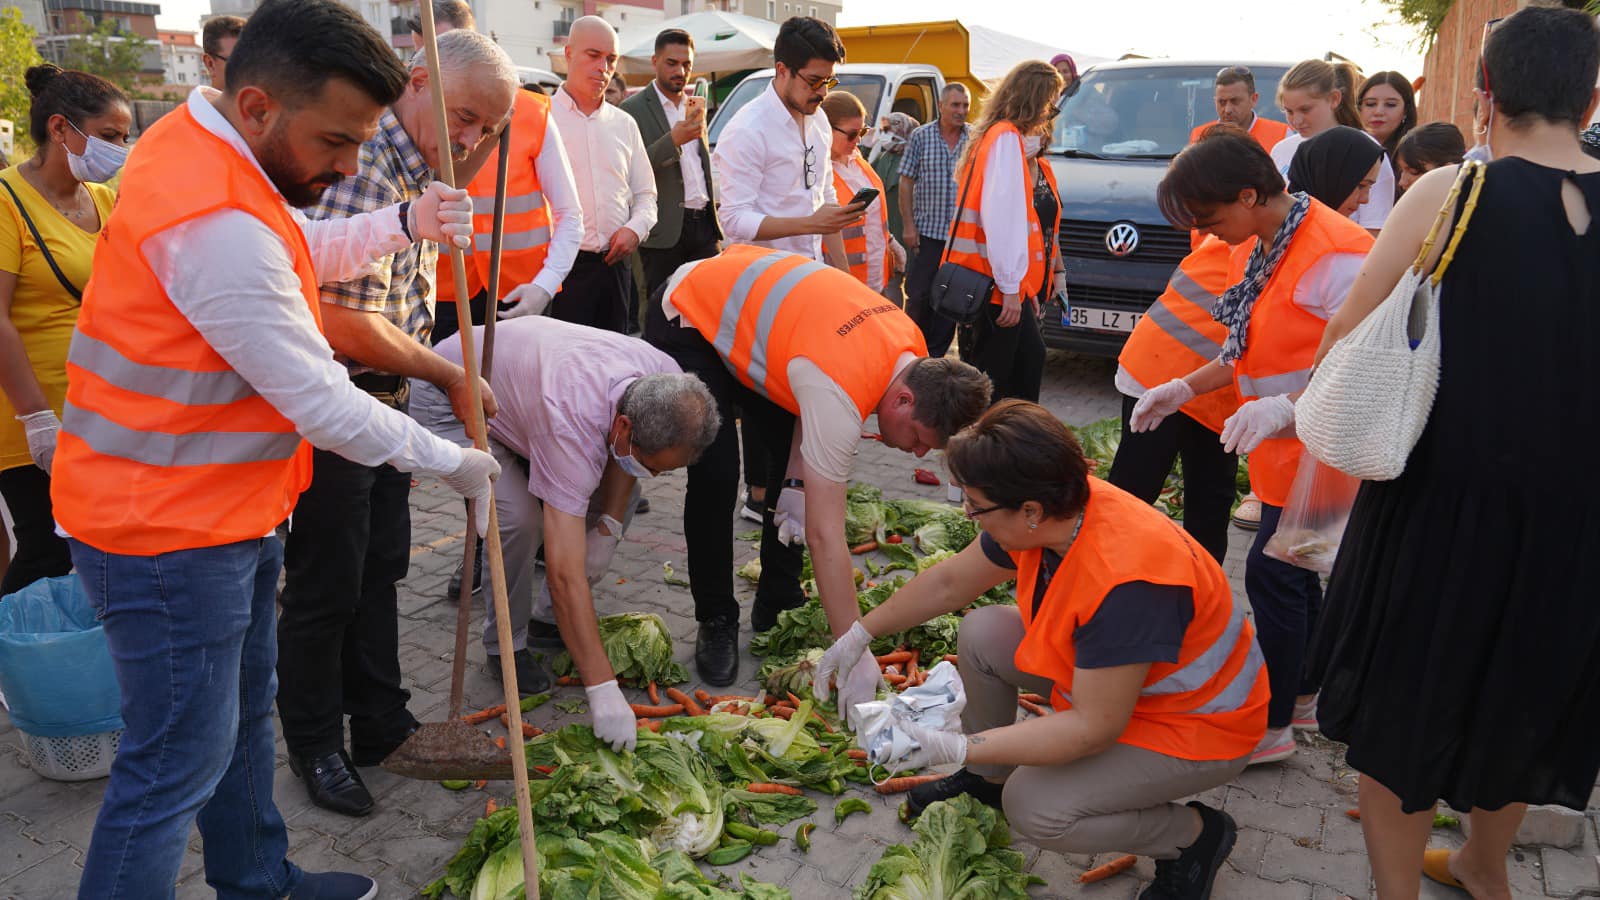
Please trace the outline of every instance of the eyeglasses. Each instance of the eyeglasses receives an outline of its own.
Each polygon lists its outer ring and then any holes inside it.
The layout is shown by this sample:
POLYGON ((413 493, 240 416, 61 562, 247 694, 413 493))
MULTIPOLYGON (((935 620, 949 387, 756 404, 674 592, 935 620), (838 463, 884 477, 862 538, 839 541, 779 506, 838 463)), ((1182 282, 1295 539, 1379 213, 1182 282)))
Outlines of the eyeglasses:
POLYGON ((815 151, 810 145, 806 145, 803 159, 804 167, 804 186, 806 190, 809 190, 815 185, 817 176, 814 170, 816 161, 815 151))
POLYGON ((209 56, 214 59, 225 62, 230 58, 227 54, 215 53, 210 53, 209 56))
POLYGON ((817 76, 807 76, 799 73, 795 73, 801 80, 813 90, 821 90, 825 92, 829 91, 837 87, 839 83, 839 79, 835 77, 817 76))
POLYGON ((1047 110, 1045 117, 1046 122, 1052 122, 1061 114, 1061 106, 1052 103, 1047 110))
POLYGON ((834 126, 833 130, 838 133, 853 141, 859 141, 874 133, 875 129, 872 127, 863 127, 854 131, 847 131, 834 126))
POLYGON ((973 508, 970 498, 963 494, 962 501, 962 507, 963 513, 967 519, 975 521, 981 516, 1006 508, 1005 504, 998 504, 982 508, 973 508))

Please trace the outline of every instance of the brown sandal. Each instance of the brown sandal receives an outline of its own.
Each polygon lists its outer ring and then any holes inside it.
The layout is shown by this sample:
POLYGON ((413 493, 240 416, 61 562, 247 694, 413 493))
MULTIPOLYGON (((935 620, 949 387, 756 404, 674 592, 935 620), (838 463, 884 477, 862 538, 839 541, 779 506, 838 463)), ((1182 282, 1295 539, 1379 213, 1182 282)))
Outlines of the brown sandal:
POLYGON ((1457 880, 1450 871, 1448 861, 1455 851, 1445 848, 1425 849, 1422 865, 1423 874, 1435 882, 1464 891, 1464 885, 1457 880))

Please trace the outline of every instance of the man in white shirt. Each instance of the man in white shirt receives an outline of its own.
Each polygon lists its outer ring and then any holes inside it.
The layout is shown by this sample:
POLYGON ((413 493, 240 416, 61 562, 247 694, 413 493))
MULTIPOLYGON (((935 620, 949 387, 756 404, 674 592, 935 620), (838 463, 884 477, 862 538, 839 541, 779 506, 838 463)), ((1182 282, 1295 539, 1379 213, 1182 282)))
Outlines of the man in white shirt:
POLYGON ((711 162, 722 196, 718 214, 725 240, 794 252, 847 269, 841 230, 861 218, 865 205, 842 207, 835 191, 830 159, 832 129, 818 105, 837 83, 833 70, 846 57, 844 48, 832 26, 815 18, 795 17, 783 22, 774 45, 775 73, 771 86, 737 112, 722 132, 711 162))
POLYGON ((635 118, 648 150, 658 191, 658 222, 639 248, 645 276, 645 297, 649 297, 681 264, 715 255, 722 234, 716 222, 715 189, 710 178, 711 166, 707 141, 705 99, 685 92, 694 64, 693 38, 683 29, 667 29, 657 35, 652 64, 657 74, 650 86, 622 102, 621 108, 635 118))
POLYGON ((170 896, 195 823, 205 844, 206 882, 223 895, 368 900, 378 893, 373 879, 341 873, 305 873, 286 859, 289 839, 273 799, 275 598, 283 551, 272 527, 286 517, 311 468, 305 441, 355 460, 437 477, 486 506, 498 467, 487 453, 455 447, 355 387, 318 330, 317 279, 352 277, 418 239, 469 244, 470 207, 463 192, 431 185, 413 202, 343 219, 309 223, 298 212, 333 182, 357 172, 358 150, 402 91, 407 75, 385 40, 350 10, 330 0, 269 0, 253 15, 230 60, 227 93, 204 87, 146 132, 128 160, 120 205, 100 237, 99 267, 86 289, 69 368, 69 400, 54 465, 55 512, 72 539, 73 560, 106 631, 122 696, 125 730, 86 856, 79 897, 170 896))
POLYGON ((573 23, 565 50, 569 76, 552 100, 552 115, 572 166, 583 216, 583 236, 577 257, 561 291, 550 304, 551 314, 562 320, 620 332, 627 332, 627 299, 635 292, 630 256, 656 223, 656 185, 649 158, 634 118, 604 101, 604 93, 614 74, 619 54, 617 34, 611 25, 597 16, 584 16, 573 23))

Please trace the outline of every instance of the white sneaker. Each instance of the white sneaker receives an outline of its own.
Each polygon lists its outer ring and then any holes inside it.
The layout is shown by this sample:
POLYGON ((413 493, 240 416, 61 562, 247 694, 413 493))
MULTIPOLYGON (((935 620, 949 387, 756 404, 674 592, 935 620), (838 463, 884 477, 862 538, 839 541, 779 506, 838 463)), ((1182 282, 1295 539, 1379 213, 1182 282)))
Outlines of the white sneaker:
POLYGON ((1318 695, 1313 695, 1308 701, 1302 702, 1297 701, 1292 714, 1291 727, 1296 730, 1314 732, 1320 732, 1320 727, 1317 718, 1318 695))
POLYGON ((1252 755, 1249 765, 1256 765, 1281 761, 1290 757, 1296 752, 1297 746, 1292 725, 1278 729, 1268 728, 1263 738, 1252 755))

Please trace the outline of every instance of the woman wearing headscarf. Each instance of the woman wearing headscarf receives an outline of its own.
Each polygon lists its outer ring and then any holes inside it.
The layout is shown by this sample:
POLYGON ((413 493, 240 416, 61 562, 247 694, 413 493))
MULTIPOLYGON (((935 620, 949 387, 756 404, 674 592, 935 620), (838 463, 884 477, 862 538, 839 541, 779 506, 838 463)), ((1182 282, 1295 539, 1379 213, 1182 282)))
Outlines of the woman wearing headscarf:
POLYGON ((1345 126, 1336 126, 1302 143, 1296 150, 1288 171, 1288 190, 1292 193, 1305 193, 1348 218, 1353 218, 1358 209, 1369 201, 1373 187, 1380 176, 1385 154, 1384 149, 1362 131, 1345 126))
MULTIPOLYGON (((1253 250, 1234 254, 1231 286, 1216 302, 1213 313, 1228 333, 1215 361, 1145 392, 1130 415, 1129 429, 1148 432, 1199 395, 1233 384, 1242 403, 1224 423, 1221 438, 1226 450, 1248 453, 1251 487, 1263 505, 1260 526, 1246 562, 1245 582, 1272 685, 1267 731, 1251 760, 1253 764, 1283 760, 1296 751, 1293 727, 1314 728, 1317 685, 1303 678, 1304 659, 1323 599, 1317 574, 1268 557, 1262 552, 1276 530, 1303 452, 1294 432, 1294 401, 1309 382, 1312 360, 1327 324, 1347 295, 1374 240, 1365 229, 1309 193, 1289 193, 1268 154, 1244 132, 1219 128, 1177 155, 1157 191, 1163 213, 1177 226, 1215 236, 1236 247, 1254 241, 1253 250)), ((1370 167, 1360 154, 1341 150, 1343 139, 1337 138, 1308 156, 1302 176, 1337 204, 1346 201, 1370 167)), ((1381 155, 1375 141, 1356 134, 1381 155)))

